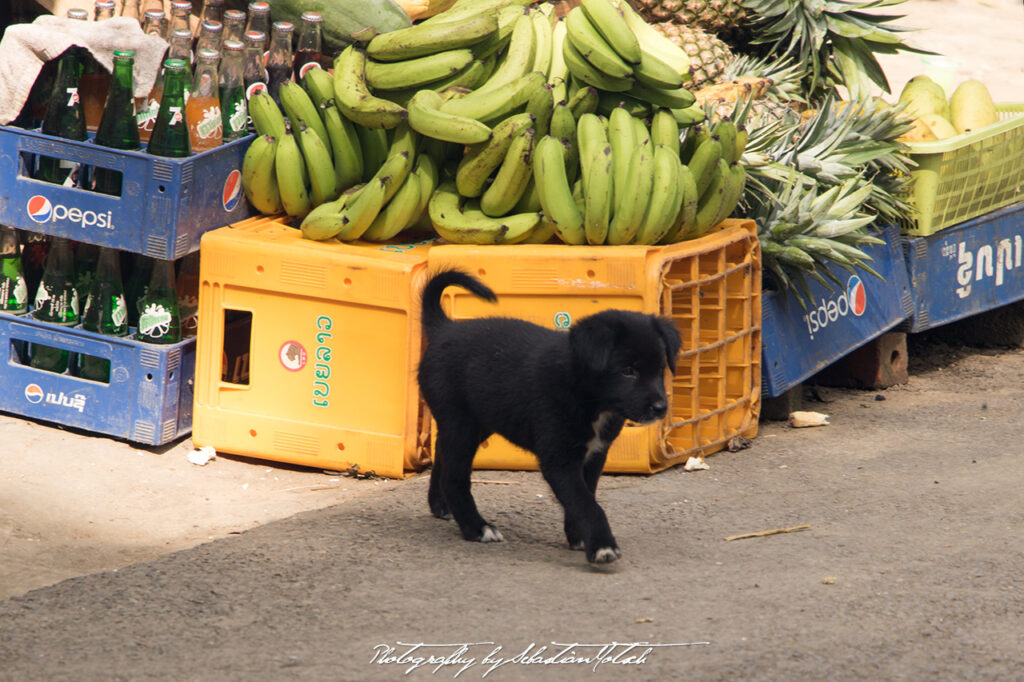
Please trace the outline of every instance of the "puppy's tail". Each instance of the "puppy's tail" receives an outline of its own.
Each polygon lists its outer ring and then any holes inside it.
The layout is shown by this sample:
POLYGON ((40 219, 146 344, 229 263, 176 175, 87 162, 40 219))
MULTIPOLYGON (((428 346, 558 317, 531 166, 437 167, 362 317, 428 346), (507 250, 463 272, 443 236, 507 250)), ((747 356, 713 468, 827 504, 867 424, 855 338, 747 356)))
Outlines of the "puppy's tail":
POLYGON ((462 271, 454 269, 449 269, 434 274, 427 283, 422 294, 422 324, 428 340, 436 329, 450 320, 441 306, 441 297, 445 288, 452 285, 459 286, 488 301, 494 302, 498 299, 491 289, 474 277, 462 271))

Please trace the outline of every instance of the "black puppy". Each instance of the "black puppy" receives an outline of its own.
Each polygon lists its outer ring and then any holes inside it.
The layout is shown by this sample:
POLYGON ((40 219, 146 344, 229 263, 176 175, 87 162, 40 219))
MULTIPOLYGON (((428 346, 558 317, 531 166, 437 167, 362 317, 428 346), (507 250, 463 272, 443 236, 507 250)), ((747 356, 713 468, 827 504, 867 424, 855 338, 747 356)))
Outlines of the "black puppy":
POLYGON ((494 293, 477 279, 455 269, 435 274, 422 291, 422 321, 427 343, 418 371, 419 385, 437 424, 437 439, 428 500, 432 514, 445 520, 454 516, 466 541, 499 542, 503 536, 480 516, 470 490, 471 464, 478 446, 494 432, 537 456, 542 474, 565 510, 564 530, 571 549, 584 549, 589 562, 601 563, 615 561, 621 555, 595 492, 608 449, 627 420, 645 424, 663 419, 667 409, 664 369, 674 370, 681 339, 671 320, 623 310, 602 311, 579 321, 567 333, 544 328, 522 320, 492 317, 453 322, 441 308, 441 294, 448 285, 457 285, 488 301, 496 301, 494 293))

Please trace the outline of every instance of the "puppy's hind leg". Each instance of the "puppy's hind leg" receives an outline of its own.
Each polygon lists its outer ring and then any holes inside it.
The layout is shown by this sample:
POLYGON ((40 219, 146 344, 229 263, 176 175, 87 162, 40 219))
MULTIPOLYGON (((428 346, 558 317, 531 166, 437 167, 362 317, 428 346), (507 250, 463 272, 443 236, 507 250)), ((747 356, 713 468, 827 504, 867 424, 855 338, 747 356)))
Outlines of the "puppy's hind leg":
POLYGON ((479 443, 483 440, 475 429, 467 429, 465 424, 443 426, 438 423, 437 451, 443 463, 436 473, 432 472, 431 485, 431 495, 437 490, 443 497, 442 501, 458 523, 463 536, 467 541, 498 542, 503 540, 502 535, 482 518, 478 511, 470 489, 470 478, 473 458, 479 443), (435 474, 438 482, 435 488, 435 474))
POLYGON ((428 502, 431 513, 436 517, 443 520, 451 520, 452 516, 444 496, 442 486, 444 462, 437 452, 434 458, 431 470, 428 495, 428 502))

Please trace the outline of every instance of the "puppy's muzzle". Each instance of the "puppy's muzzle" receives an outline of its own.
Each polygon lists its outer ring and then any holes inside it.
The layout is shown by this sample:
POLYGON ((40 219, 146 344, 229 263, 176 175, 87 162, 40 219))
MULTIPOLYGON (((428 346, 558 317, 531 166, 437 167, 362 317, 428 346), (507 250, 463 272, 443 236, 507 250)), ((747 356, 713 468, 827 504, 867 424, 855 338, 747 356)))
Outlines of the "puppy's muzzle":
POLYGON ((641 424, 647 424, 659 421, 665 417, 667 413, 667 401, 664 399, 660 399, 651 403, 646 410, 640 420, 636 420, 641 424))

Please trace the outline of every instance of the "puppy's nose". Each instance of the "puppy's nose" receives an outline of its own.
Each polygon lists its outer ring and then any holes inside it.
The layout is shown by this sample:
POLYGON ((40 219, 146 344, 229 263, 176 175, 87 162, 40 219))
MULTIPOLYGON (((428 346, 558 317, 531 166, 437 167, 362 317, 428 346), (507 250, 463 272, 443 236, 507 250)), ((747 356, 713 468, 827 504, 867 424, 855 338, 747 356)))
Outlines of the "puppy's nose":
POLYGON ((664 414, 667 410, 667 403, 665 399, 655 401, 651 404, 649 409, 652 414, 664 414))

